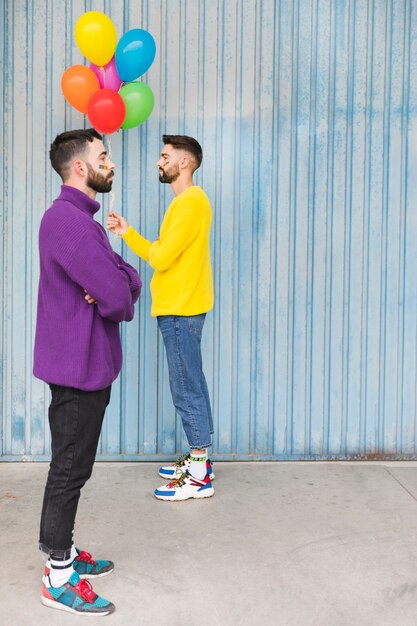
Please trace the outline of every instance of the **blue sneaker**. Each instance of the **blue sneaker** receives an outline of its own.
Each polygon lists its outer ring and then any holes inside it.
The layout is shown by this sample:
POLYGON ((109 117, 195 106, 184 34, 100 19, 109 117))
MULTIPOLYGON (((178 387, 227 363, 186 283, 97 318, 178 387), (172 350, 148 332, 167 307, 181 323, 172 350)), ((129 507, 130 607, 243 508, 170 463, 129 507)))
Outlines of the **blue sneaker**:
MULTIPOLYGON (((174 480, 181 477, 181 475, 189 469, 190 465, 190 454, 183 454, 178 458, 176 462, 168 466, 160 467, 159 472, 160 476, 169 480, 174 480)), ((206 473, 208 474, 211 481, 213 480, 215 476, 210 459, 207 459, 206 464, 206 473)))
MULTIPOLYGON (((78 555, 74 560, 72 565, 74 569, 80 577, 82 579, 93 579, 105 576, 111 573, 114 569, 114 562, 107 560, 94 560, 89 552, 80 550, 76 548, 78 555)), ((44 569, 44 579, 49 575, 50 569, 50 561, 48 560, 44 569)))
POLYGON ((74 571, 67 583, 60 587, 52 587, 48 578, 44 585, 42 592, 41 599, 42 604, 48 607, 73 613, 80 615, 88 615, 105 616, 115 611, 115 605, 94 593, 90 583, 85 580, 81 580, 78 574, 74 571))
POLYGON ((105 576, 111 573, 114 569, 114 563, 109 560, 94 560, 89 552, 77 550, 78 554, 73 563, 73 568, 79 575, 81 579, 91 579, 105 576))

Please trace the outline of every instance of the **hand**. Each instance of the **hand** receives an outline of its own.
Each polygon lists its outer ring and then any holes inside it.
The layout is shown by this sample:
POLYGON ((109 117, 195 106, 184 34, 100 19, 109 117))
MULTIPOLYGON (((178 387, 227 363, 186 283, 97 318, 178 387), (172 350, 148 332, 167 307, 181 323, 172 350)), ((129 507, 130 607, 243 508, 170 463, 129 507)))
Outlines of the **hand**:
POLYGON ((97 301, 84 289, 85 294, 85 299, 88 303, 89 304, 95 304, 97 301))
POLYGON ((120 236, 124 235, 129 227, 129 224, 125 218, 112 211, 109 214, 106 225, 108 230, 120 236))

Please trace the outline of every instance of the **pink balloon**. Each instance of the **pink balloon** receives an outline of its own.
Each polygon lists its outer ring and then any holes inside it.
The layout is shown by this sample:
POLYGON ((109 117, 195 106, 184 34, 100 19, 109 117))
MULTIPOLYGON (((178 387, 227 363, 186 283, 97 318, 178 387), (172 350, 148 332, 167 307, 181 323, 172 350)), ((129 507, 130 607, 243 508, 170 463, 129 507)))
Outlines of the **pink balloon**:
POLYGON ((114 55, 111 60, 105 65, 102 68, 90 62, 90 69, 95 73, 98 78, 100 84, 100 88, 110 89, 117 92, 121 86, 122 82, 118 74, 115 61, 114 55))

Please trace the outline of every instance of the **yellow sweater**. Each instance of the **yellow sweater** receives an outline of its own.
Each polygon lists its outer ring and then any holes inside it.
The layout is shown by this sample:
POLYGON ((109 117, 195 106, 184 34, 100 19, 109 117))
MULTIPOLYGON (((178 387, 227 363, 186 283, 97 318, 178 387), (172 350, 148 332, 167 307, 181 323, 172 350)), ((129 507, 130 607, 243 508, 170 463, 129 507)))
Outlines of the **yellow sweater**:
POLYGON ((209 311, 213 305, 213 285, 209 243, 212 214, 209 199, 199 186, 191 186, 174 198, 167 210, 161 225, 159 239, 152 243, 143 237, 130 226, 123 236, 124 240, 136 254, 147 261, 155 271, 150 285, 152 297, 151 316, 166 315, 195 315, 209 311))

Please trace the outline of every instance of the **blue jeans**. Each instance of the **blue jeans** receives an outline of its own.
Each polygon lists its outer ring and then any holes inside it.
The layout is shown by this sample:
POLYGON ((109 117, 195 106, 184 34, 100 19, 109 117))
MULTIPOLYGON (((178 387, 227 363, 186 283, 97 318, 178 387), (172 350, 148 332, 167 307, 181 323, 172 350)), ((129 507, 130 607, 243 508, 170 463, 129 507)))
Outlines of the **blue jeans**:
POLYGON ((194 449, 205 448, 211 446, 211 435, 213 431, 213 423, 209 397, 206 380, 202 368, 201 341, 202 331, 206 315, 204 314, 192 316, 177 316, 169 315, 156 317, 165 344, 169 373, 169 378, 172 397, 175 408, 180 415, 190 448, 194 449))

